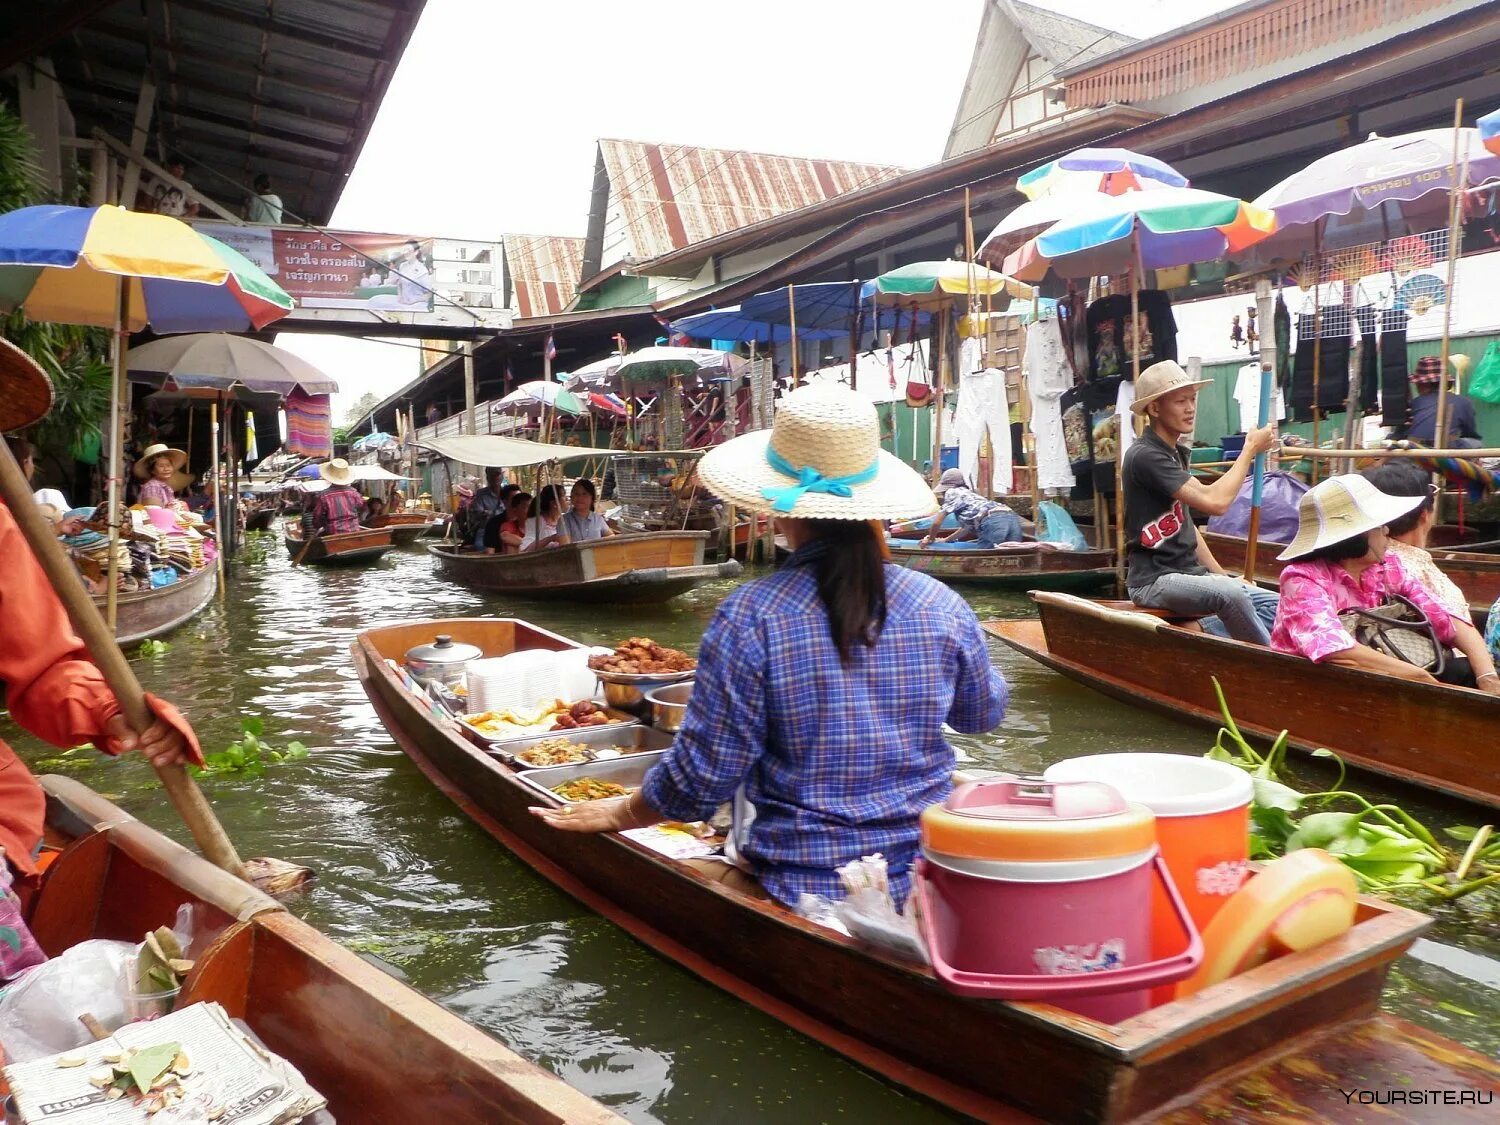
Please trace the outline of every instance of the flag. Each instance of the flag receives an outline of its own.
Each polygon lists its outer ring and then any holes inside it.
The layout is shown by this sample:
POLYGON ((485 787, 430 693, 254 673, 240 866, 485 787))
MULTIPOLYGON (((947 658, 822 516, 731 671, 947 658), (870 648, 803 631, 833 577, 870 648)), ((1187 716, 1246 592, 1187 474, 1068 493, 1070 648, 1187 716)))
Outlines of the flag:
POLYGON ((246 434, 245 439, 245 460, 251 462, 258 460, 257 454, 256 433, 253 413, 247 409, 245 415, 246 434))
POLYGON ((558 354, 553 335, 549 334, 546 340, 544 352, 545 359, 549 362, 556 359, 558 354))

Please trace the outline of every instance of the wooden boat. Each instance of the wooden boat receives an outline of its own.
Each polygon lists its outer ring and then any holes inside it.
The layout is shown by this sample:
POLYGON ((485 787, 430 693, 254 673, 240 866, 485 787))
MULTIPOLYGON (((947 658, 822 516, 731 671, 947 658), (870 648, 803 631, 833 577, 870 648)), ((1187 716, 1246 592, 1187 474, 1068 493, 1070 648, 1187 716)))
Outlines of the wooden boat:
POLYGON ((246 512, 244 527, 245 531, 269 531, 279 512, 279 506, 274 503, 261 503, 246 512))
POLYGON ((699 531, 623 535, 517 554, 482 554, 446 544, 427 545, 440 576, 469 587, 528 598, 596 601, 620 604, 645 604, 666 601, 704 582, 737 576, 742 570, 736 561, 704 565, 705 542, 709 533, 699 531))
MULTIPOLYGON (((1470 552, 1434 547, 1431 552, 1440 570, 1461 589, 1469 601, 1470 612, 1481 628, 1491 608, 1500 596, 1500 555, 1470 552)), ((1247 539, 1200 530, 1216 559, 1227 570, 1243 573, 1247 552, 1247 539)), ((1257 545, 1255 582, 1275 587, 1285 564, 1276 560, 1286 545, 1263 541, 1257 545)))
POLYGON ((452 516, 438 514, 426 527, 422 535, 425 538, 445 538, 452 523, 452 516))
POLYGON ((447 1124, 487 1125, 492 1122, 603 1123, 621 1121, 614 1114, 287 912, 279 903, 154 831, 74 779, 51 775, 39 779, 47 795, 47 846, 57 850, 29 907, 29 922, 42 948, 54 956, 84 940, 100 938, 138 942, 146 931, 173 922, 179 905, 192 904, 197 933, 188 953, 196 960, 178 1004, 212 1000, 246 1023, 267 1047, 290 1060, 323 1096, 338 1121, 401 1125, 433 1115, 447 1124))
MULTIPOLYGON (((403 750, 449 798, 522 860, 652 949, 873 1071, 971 1116, 990 1121, 1022 1119, 1018 1109, 1051 1121, 1125 1121, 1188 1098, 1256 1060, 1272 1065, 1287 1050, 1306 1068, 1343 1049, 1354 1022, 1374 1015, 1388 966, 1429 923, 1423 916, 1387 903, 1365 899, 1349 934, 1316 950, 1284 957, 1199 994, 1110 1026, 1045 1005, 974 1001, 946 991, 927 967, 882 954, 770 903, 735 891, 620 835, 573 834, 551 829, 527 811, 539 798, 500 758, 465 738, 452 718, 434 716, 428 703, 407 689, 395 664, 408 649, 441 631, 494 657, 525 648, 569 648, 567 639, 512 619, 454 619, 377 628, 360 634, 352 650, 357 672, 381 719, 403 750)), ((1464 1048, 1410 1028, 1372 1019, 1371 1044, 1343 1074, 1363 1074, 1362 1086, 1398 1084, 1380 1081, 1383 1064, 1401 1050, 1420 1040, 1423 1083, 1500 1088, 1500 1068, 1464 1048)), ((1332 1086, 1307 1095, 1344 1104, 1332 1086)))
MULTIPOLYGON (((305 564, 324 566, 349 566, 366 564, 377 560, 394 547, 390 530, 362 528, 359 532, 318 536, 303 558, 305 564)), ((305 543, 300 523, 293 521, 285 521, 283 528, 285 546, 294 560, 302 555, 305 543)))
POLYGON ((1214 726, 1222 724, 1211 678, 1218 678, 1239 728, 1266 740, 1289 729, 1292 746, 1303 750, 1330 749, 1350 764, 1408 783, 1500 807, 1500 758, 1494 753, 1500 725, 1500 698, 1469 689, 1418 683, 1330 665, 1189 629, 1123 603, 1105 605, 1059 593, 1036 593, 1039 619, 987 623, 984 628, 1014 649, 1111 696, 1214 726))
POLYGON ((432 513, 417 512, 389 514, 373 526, 379 528, 388 529, 391 533, 393 543, 399 547, 409 546, 428 534, 429 527, 436 521, 432 513))
MULTIPOLYGON (((216 572, 214 566, 204 566, 166 587, 119 594, 117 598, 116 639, 123 646, 164 634, 178 627, 201 612, 213 597, 216 589, 216 572)), ((93 599, 102 612, 107 602, 103 595, 95 595, 93 599)))
POLYGON ((889 545, 892 561, 946 582, 982 585, 997 589, 1023 590, 1036 589, 1092 589, 1115 582, 1114 552, 1100 549, 1070 550, 1056 548, 1031 541, 990 549, 937 550, 898 545, 902 541, 894 541, 889 545))

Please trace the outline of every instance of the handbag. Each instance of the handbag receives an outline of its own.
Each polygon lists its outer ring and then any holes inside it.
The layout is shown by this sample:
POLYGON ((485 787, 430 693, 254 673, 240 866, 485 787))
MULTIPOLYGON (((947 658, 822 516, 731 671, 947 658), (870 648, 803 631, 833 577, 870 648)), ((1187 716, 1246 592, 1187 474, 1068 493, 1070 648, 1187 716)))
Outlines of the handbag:
POLYGON ((1446 669, 1447 651, 1427 617, 1415 603, 1401 595, 1392 594, 1386 603, 1370 609, 1354 608, 1340 612, 1338 616, 1340 622, 1356 641, 1394 658, 1423 669, 1438 678, 1446 669))

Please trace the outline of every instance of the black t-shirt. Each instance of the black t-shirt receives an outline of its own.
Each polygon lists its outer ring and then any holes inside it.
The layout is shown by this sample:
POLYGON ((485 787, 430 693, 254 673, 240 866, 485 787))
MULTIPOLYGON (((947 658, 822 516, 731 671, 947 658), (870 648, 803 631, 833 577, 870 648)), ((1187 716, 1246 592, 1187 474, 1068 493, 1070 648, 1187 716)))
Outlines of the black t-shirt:
POLYGON ((1123 469, 1128 572, 1127 587, 1141 587, 1168 573, 1203 574, 1208 570, 1198 562, 1196 551, 1198 537, 1187 506, 1173 496, 1191 478, 1187 468, 1190 458, 1186 448, 1170 446, 1150 428, 1124 453, 1123 469))

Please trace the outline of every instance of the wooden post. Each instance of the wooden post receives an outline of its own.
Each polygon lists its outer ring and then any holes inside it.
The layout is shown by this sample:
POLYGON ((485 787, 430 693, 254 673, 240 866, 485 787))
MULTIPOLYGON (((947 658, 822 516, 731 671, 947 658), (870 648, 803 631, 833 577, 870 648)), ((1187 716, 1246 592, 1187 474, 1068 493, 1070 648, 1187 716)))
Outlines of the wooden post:
POLYGON ((465 433, 472 435, 476 434, 475 405, 476 392, 475 381, 474 350, 472 341, 464 341, 463 346, 463 357, 465 408, 465 433))
MULTIPOLYGON (((1314 289, 1314 320, 1312 410, 1312 440, 1314 448, 1319 445, 1321 424, 1319 412, 1319 393, 1321 378, 1322 279, 1324 270, 1322 254, 1322 235, 1325 219, 1317 219, 1314 224, 1314 247, 1312 263, 1312 278, 1314 289)), ((1315 462, 1311 476, 1311 484, 1318 484, 1318 466, 1315 462)), ((1274 334, 1274 321, 1271 327, 1274 334)))
POLYGON ((790 284, 787 286, 789 315, 792 388, 796 389, 800 384, 800 367, 798 349, 795 298, 795 286, 790 284))
POLYGON ((108 471, 107 504, 109 531, 108 555, 106 573, 106 623, 112 632, 117 623, 119 569, 118 565, 119 527, 123 514, 122 477, 125 415, 129 392, 125 369, 129 324, 129 279, 116 276, 116 321, 112 340, 111 431, 108 471))
POLYGON ((931 475, 935 484, 941 474, 944 398, 949 353, 948 342, 950 309, 942 309, 933 318, 934 341, 938 350, 938 360, 935 370, 935 383, 933 397, 933 445, 931 475))
POLYGON ((857 373, 859 346, 861 338, 862 303, 859 299, 859 289, 860 283, 857 279, 851 282, 854 297, 853 308, 850 323, 849 354, 850 390, 857 390, 857 373))
POLYGON ((216 577, 218 597, 222 605, 226 596, 225 556, 226 546, 223 528, 223 511, 224 501, 223 474, 220 463, 220 435, 219 402, 217 397, 210 405, 211 452, 214 487, 214 520, 216 559, 216 577))
MULTIPOLYGON (((1123 490, 1124 433, 1127 426, 1134 427, 1134 415, 1127 419, 1116 407, 1117 434, 1115 464, 1115 518, 1114 539, 1117 556, 1117 577, 1120 587, 1124 589, 1126 573, 1126 553, 1123 490)), ((1138 225, 1132 230, 1133 258, 1129 271, 1131 290, 1131 324, 1130 328, 1133 380, 1138 382, 1141 373, 1139 347, 1139 293, 1143 270, 1138 225)))
MULTIPOLYGON (((1448 353, 1451 341, 1451 324, 1457 259, 1459 255, 1461 237, 1462 195, 1462 178, 1466 178, 1467 152, 1464 153, 1463 168, 1460 168, 1460 148, 1464 100, 1460 98, 1455 102, 1454 119, 1453 158, 1450 167, 1450 190, 1447 259, 1446 294, 1441 349, 1439 355, 1440 369, 1433 446, 1447 445, 1446 424, 1449 371, 1448 353)), ((1440 522, 1443 517, 1443 494, 1439 490, 1435 502, 1435 519, 1440 522)))
MULTIPOLYGON (((1367 345, 1362 335, 1353 342, 1350 352, 1348 377, 1349 387, 1346 398, 1346 419, 1343 445, 1345 449, 1354 449, 1360 442, 1356 440, 1362 434, 1361 371, 1363 351, 1367 345)), ((1342 472, 1355 472, 1354 463, 1351 459, 1343 464, 1342 472)))
MULTIPOLYGON (((1261 278, 1256 284, 1256 296, 1259 322, 1272 330, 1260 333, 1261 399, 1259 425, 1265 426, 1270 418, 1272 404, 1280 401, 1276 377, 1278 366, 1274 326, 1274 301, 1270 279, 1261 278)), ((1258 456, 1255 463, 1251 513, 1247 534, 1246 560, 1244 574, 1247 581, 1254 582, 1261 510, 1261 500, 1267 457, 1258 456)))
POLYGON ((150 75, 142 77, 133 122, 127 161, 123 170, 120 204, 127 209, 134 209, 138 190, 141 167, 139 159, 144 156, 149 136, 150 124, 154 108, 155 87, 150 75))

